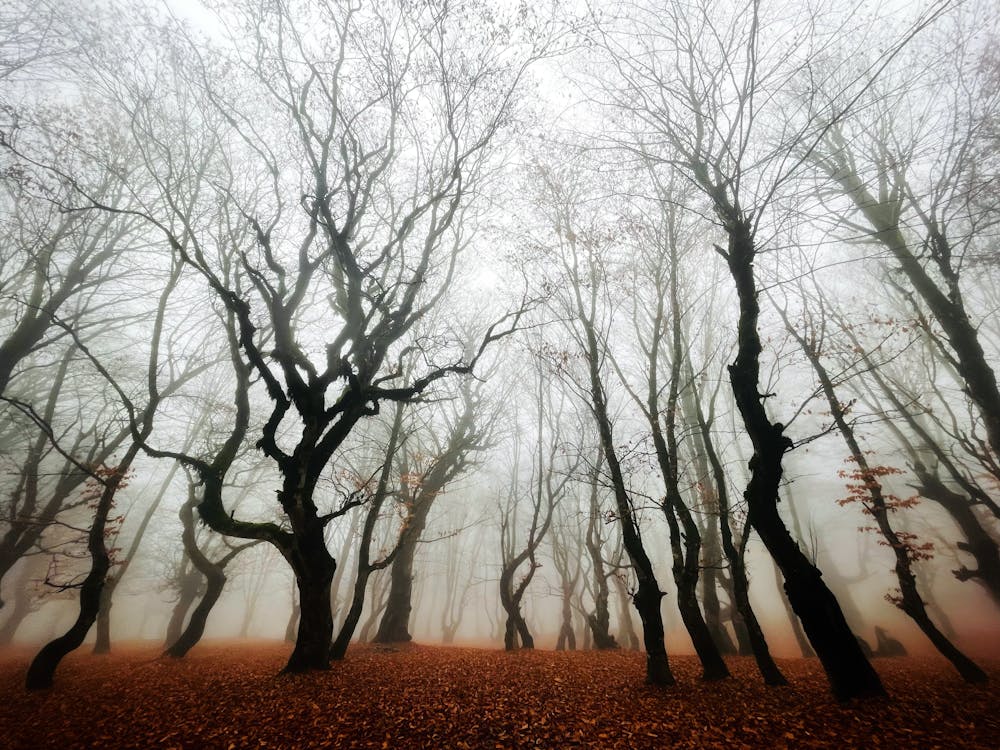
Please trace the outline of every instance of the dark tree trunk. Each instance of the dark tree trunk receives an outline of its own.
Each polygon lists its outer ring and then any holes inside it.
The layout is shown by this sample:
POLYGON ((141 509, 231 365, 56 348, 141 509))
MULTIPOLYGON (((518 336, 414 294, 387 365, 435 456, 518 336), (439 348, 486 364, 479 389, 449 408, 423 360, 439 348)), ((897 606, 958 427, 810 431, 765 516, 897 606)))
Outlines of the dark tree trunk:
POLYGON ((730 207, 720 211, 729 238, 728 251, 722 251, 736 286, 740 305, 737 358, 729 367, 730 382, 736 403, 754 450, 749 466, 751 477, 744 493, 750 523, 781 570, 789 600, 825 669, 835 697, 842 701, 858 698, 883 696, 885 692, 878 675, 862 652, 844 617, 836 598, 822 580, 822 574, 804 555, 787 530, 777 511, 778 492, 783 472, 782 457, 793 446, 781 424, 771 422, 766 413, 759 389, 759 358, 762 351, 758 330, 759 307, 753 269, 755 251, 750 218, 730 207))
POLYGON ((661 408, 659 397, 661 389, 658 381, 661 335, 665 314, 663 294, 659 294, 654 322, 655 326, 648 359, 647 395, 645 407, 658 465, 666 489, 661 508, 668 524, 672 558, 672 573, 678 593, 677 605, 683 622, 701 663, 705 681, 729 677, 729 671, 704 620, 697 599, 697 591, 700 569, 701 535, 680 491, 679 448, 676 429, 679 407, 682 367, 685 355, 682 338, 678 271, 679 261, 672 212, 667 215, 669 265, 668 276, 670 319, 670 366, 668 392, 665 408, 661 408))
POLYGON ((701 577, 702 604, 706 625, 721 654, 726 655, 733 655, 737 654, 736 646, 722 620, 721 605, 718 594, 721 578, 718 568, 720 564, 721 550, 719 546, 717 524, 719 518, 715 515, 709 515, 703 537, 703 569, 701 577))
POLYGON ((845 192, 870 223, 873 229, 872 236, 892 254, 917 293, 924 300, 944 334, 953 352, 956 368, 965 385, 964 391, 977 408, 986 432, 987 441, 995 458, 1000 456, 1000 387, 980 341, 978 328, 969 317, 964 302, 960 282, 960 272, 952 263, 953 252, 946 231, 934 215, 921 216, 928 234, 919 257, 911 249, 901 229, 898 208, 895 204, 876 198, 848 163, 844 144, 837 144, 839 151, 837 157, 827 162, 820 161, 833 179, 840 183, 845 192), (932 258, 944 282, 944 289, 937 283, 924 265, 926 256, 932 258))
MULTIPOLYGON (((637 586, 632 598, 643 626, 643 641, 646 652, 646 679, 649 684, 668 686, 675 684, 668 660, 664 639, 664 631, 660 603, 664 594, 660 589, 650 560, 646 552, 635 521, 623 474, 617 455, 603 387, 598 366, 600 352, 592 320, 583 320, 587 341, 587 356, 591 390, 592 410, 596 420, 602 449, 614 490, 617 514, 621 526, 623 543, 637 580, 637 586)), ((581 310, 585 309, 581 300, 577 300, 581 310)))
POLYGON ((938 650, 947 658, 966 681, 976 683, 987 682, 987 675, 954 645, 931 621, 918 590, 912 567, 911 553, 907 544, 902 541, 890 522, 889 514, 892 509, 877 478, 858 442, 852 426, 847 421, 845 410, 836 395, 834 385, 816 348, 792 327, 787 317, 782 313, 786 326, 791 334, 798 342, 813 368, 829 405, 833 419, 846 444, 858 473, 858 481, 863 484, 867 499, 865 508, 875 520, 880 533, 895 556, 895 574, 901 591, 897 605, 910 617, 938 650))
POLYGON ((221 569, 212 565, 212 569, 205 573, 206 583, 206 591, 194 609, 186 626, 176 641, 172 643, 165 653, 169 656, 175 658, 183 658, 200 640, 204 633, 209 615, 222 594, 227 579, 221 569))
MULTIPOLYGON (((386 457, 381 470, 376 490, 367 510, 358 547, 357 569, 350 606, 336 637, 329 646, 329 655, 331 660, 343 660, 363 612, 369 579, 373 572, 382 569, 392 561, 388 557, 380 562, 372 563, 370 558, 372 540, 380 512, 386 498, 390 476, 401 435, 403 407, 398 403, 395 408, 393 420, 386 449, 386 457)), ((395 551, 398 555, 399 549, 398 545, 395 551)), ((352 521, 352 530, 356 527, 352 521)))
POLYGON ((780 571, 776 565, 772 565, 780 598, 787 614, 792 631, 799 649, 803 658, 815 658, 816 655, 809 643, 802 629, 801 623, 791 607, 785 594, 782 584, 782 579, 780 571))
POLYGON ((52 685, 55 672, 62 659, 81 645, 97 617, 100 607, 103 586, 111 566, 111 559, 105 544, 105 530, 116 492, 139 449, 138 443, 133 443, 111 476, 104 479, 104 485, 94 513, 94 519, 88 534, 88 550, 91 560, 91 568, 80 587, 79 612, 76 620, 67 632, 46 644, 31 662, 26 677, 26 689, 31 690, 46 689, 52 685))
POLYGON ((676 509, 670 500, 664 500, 664 510, 670 531, 671 545, 674 551, 674 578, 677 589, 677 604, 681 617, 703 669, 702 679, 707 680, 723 679, 729 676, 729 671, 709 630, 702 615, 697 598, 700 539, 685 534, 683 540, 675 514, 676 509))
POLYGON ((397 553, 390 568, 390 587, 385 609, 373 642, 385 644, 409 642, 412 638, 408 628, 412 610, 413 580, 414 560, 419 540, 426 522, 426 514, 418 510, 402 539, 397 553))
POLYGON ((774 661, 749 599, 749 584, 744 561, 745 543, 748 536, 745 532, 739 548, 734 541, 730 518, 730 505, 725 472, 712 437, 710 417, 706 418, 696 388, 695 379, 691 377, 691 406, 698 425, 700 438, 699 448, 704 451, 704 456, 711 470, 714 487, 714 497, 718 512, 719 531, 723 552, 729 564, 729 594, 731 603, 730 614, 740 656, 752 654, 765 684, 773 686, 786 685, 787 681, 774 661))
POLYGON ((326 547, 321 529, 317 537, 303 545, 310 536, 299 540, 301 562, 297 565, 296 576, 300 606, 300 619, 295 646, 284 671, 288 673, 295 673, 329 669, 330 647, 333 637, 333 621, 330 606, 331 587, 336 566, 326 547))
POLYGON ((342 660, 346 654, 348 647, 362 615, 367 591, 367 584, 371 571, 366 567, 359 568, 355 584, 351 604, 339 631, 330 648, 330 659, 335 660, 342 660))
POLYGON ((93 653, 97 655, 109 654, 111 650, 111 638, 110 633, 111 619, 112 596, 114 589, 115 577, 108 576, 101 593, 101 603, 96 622, 96 638, 93 653))
POLYGON ((601 526, 603 522, 598 501, 598 474, 602 460, 598 460, 596 467, 590 478, 590 513, 585 542, 591 564, 594 587, 594 612, 586 615, 587 624, 592 634, 594 647, 600 650, 605 650, 618 648, 618 643, 610 631, 609 589, 603 556, 603 542, 601 538, 601 526))
POLYGON ((192 575, 187 576, 182 584, 167 627, 165 639, 165 648, 172 646, 180 637, 183 631, 187 615, 198 596, 201 587, 200 572, 197 579, 192 575))
POLYGON ((963 533, 965 540, 957 543, 957 548, 973 557, 977 566, 973 570, 963 566, 953 572, 959 581, 971 580, 981 585, 996 603, 1000 606, 1000 548, 978 519, 968 498, 948 488, 937 475, 918 462, 915 466, 920 494, 942 506, 963 533))
POLYGON ((534 649, 534 641, 526 622, 520 610, 520 603, 525 587, 520 585, 511 592, 512 584, 508 579, 505 590, 504 576, 502 573, 501 582, 501 603, 506 614, 504 633, 504 649, 510 651, 519 648, 534 649))
POLYGON ((562 598, 562 621, 557 641, 556 650, 576 650, 576 635, 572 625, 572 618, 573 614, 571 605, 573 592, 572 588, 564 588, 562 598))

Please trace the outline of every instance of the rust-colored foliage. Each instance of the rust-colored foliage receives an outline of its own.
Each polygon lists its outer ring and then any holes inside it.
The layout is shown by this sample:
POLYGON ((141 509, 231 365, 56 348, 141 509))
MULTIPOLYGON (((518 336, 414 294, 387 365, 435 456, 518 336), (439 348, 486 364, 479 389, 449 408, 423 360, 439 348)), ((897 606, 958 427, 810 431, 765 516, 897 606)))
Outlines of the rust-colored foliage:
POLYGON ((254 747, 433 748, 710 748, 856 747, 873 748, 995 748, 1000 746, 1000 675, 994 662, 988 687, 965 685, 942 660, 899 659, 876 662, 893 699, 845 707, 832 701, 817 660, 778 660, 793 684, 782 688, 764 688, 750 659, 730 660, 734 680, 701 683, 695 657, 671 658, 678 685, 666 690, 644 686, 643 655, 632 652, 520 652, 415 646, 396 651, 356 647, 328 673, 293 676, 276 675, 287 656, 287 645, 267 644, 202 644, 185 660, 160 659, 151 647, 117 648, 115 655, 99 657, 77 653, 67 659, 51 692, 27 694, 22 687, 28 651, 9 652, 0 659, 0 724, 4 748, 243 748, 254 747))

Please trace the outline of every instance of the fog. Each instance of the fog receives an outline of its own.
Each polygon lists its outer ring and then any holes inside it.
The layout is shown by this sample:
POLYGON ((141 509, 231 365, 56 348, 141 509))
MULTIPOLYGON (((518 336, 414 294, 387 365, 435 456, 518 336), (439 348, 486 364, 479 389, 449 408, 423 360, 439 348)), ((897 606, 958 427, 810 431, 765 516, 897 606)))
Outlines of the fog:
POLYGON ((943 655, 968 682, 986 680, 975 660, 1000 658, 1000 422, 997 225, 1000 82, 996 9, 989 3, 919 3, 912 7, 715 3, 418 3, 122 2, 73 9, 60 2, 17 2, 0 13, 0 598, 0 641, 41 653, 28 671, 28 687, 46 687, 66 654, 145 640, 180 658, 215 638, 289 641, 288 672, 323 670, 363 642, 464 645, 497 649, 635 649, 645 652, 648 682, 672 684, 669 657, 695 654, 706 678, 728 675, 725 656, 753 656, 766 684, 784 679, 772 658, 818 657, 838 699, 882 693, 869 659, 897 654, 943 655))

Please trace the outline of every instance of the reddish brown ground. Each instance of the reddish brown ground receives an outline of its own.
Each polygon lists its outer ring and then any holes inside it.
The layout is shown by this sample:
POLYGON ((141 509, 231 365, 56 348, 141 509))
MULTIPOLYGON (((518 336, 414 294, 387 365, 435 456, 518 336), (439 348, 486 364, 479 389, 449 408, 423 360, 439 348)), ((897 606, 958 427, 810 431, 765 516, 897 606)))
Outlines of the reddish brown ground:
POLYGON ((184 661, 161 660, 152 646, 119 647, 112 656, 73 655, 64 662, 52 691, 28 695, 21 686, 30 651, 0 653, 0 748, 132 747, 137 748, 359 747, 392 748, 614 748, 717 747, 1000 748, 1000 663, 989 664, 992 681, 988 687, 968 687, 941 661, 909 658, 876 662, 892 700, 842 708, 831 699, 817 661, 783 660, 780 664, 793 685, 771 690, 761 685, 748 658, 730 661, 736 678, 720 683, 702 683, 694 657, 673 657, 678 686, 664 691, 643 685, 643 656, 635 653, 556 652, 542 651, 507 654, 489 650, 420 646, 394 651, 358 648, 328 673, 292 677, 276 675, 289 649, 278 643, 215 643, 201 645, 184 661))

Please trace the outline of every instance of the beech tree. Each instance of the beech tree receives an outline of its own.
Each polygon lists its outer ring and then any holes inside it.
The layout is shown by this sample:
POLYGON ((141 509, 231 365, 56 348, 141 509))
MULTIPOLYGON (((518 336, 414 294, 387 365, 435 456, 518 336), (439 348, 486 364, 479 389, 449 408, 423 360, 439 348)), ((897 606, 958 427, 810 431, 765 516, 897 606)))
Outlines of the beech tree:
POLYGON ((553 255, 558 269, 558 278, 546 282, 553 287, 553 305, 562 319, 573 348, 567 351, 556 348, 549 353, 567 383, 576 388, 591 414, 598 432, 606 475, 605 480, 614 493, 615 515, 621 528, 623 543, 636 583, 632 599, 643 625, 643 640, 647 656, 646 675, 648 683, 665 686, 675 684, 665 649, 661 603, 664 593, 659 587, 652 562, 641 534, 635 497, 628 483, 614 435, 614 420, 610 406, 606 371, 610 368, 606 335, 606 270, 601 251, 608 238, 604 227, 585 225, 578 215, 578 186, 574 184, 572 170, 561 171, 541 166, 538 170, 542 206, 547 213, 547 228, 554 233, 554 249, 541 248, 541 252, 553 255), (578 361, 585 374, 572 372, 578 361))
MULTIPOLYGON (((800 68, 797 56, 809 35, 780 46, 781 26, 768 24, 756 2, 744 7, 698 6, 694 8, 640 9, 624 24, 643 24, 643 33, 638 44, 627 44, 612 30, 601 37, 619 77, 615 84, 619 108, 627 117, 620 139, 643 157, 652 152, 663 169, 676 169, 706 198, 725 243, 714 248, 728 268, 737 293, 739 312, 735 358, 727 369, 734 398, 753 449, 749 481, 744 492, 750 522, 783 573, 787 595, 829 677, 834 694, 841 700, 884 694, 881 682, 861 651, 821 573, 801 551, 777 512, 778 492, 783 473, 782 457, 795 446, 782 424, 768 413, 761 390, 761 359, 764 349, 759 330, 760 308, 754 262, 762 247, 761 228, 767 224, 775 195, 800 165, 794 151, 824 135, 830 121, 801 116, 801 110, 775 111, 782 84, 800 68), (770 124, 760 111, 767 101, 775 106, 770 124)), ((864 86, 844 91, 847 99, 860 97, 864 86)))
POLYGON ((517 326, 520 309, 500 316, 470 350, 443 326, 433 344, 412 338, 415 324, 428 318, 447 295, 470 240, 464 221, 490 168, 493 141, 516 120, 516 94, 528 66, 551 42, 544 24, 507 26, 470 3, 370 6, 314 2, 295 7, 245 0, 224 9, 233 34, 228 47, 213 50, 182 29, 170 28, 179 48, 166 50, 160 37, 114 43, 145 46, 164 63, 145 78, 127 78, 112 64, 120 52, 104 48, 91 52, 93 81, 131 126, 133 141, 159 191, 141 209, 121 208, 76 183, 78 207, 139 216, 164 235, 178 259, 199 276, 231 314, 242 355, 272 403, 256 444, 282 475, 281 523, 244 520, 228 512, 211 486, 220 482, 207 465, 154 445, 149 452, 186 461, 200 473, 206 491, 197 511, 219 533, 272 543, 295 572, 301 611, 297 641, 286 670, 327 669, 333 624, 328 600, 337 563, 326 546, 324 529, 361 500, 327 510, 316 493, 317 483, 360 420, 378 414, 383 402, 411 402, 448 375, 470 373, 485 348, 517 326), (247 286, 233 287, 220 269, 239 266, 247 286), (404 379, 410 359, 423 365, 404 379))
POLYGON ((897 604, 914 622, 940 652, 951 662, 966 681, 975 683, 988 681, 986 674, 942 633, 929 616, 924 600, 918 590, 914 567, 926 554, 911 534, 898 530, 890 515, 908 506, 907 500, 894 495, 883 486, 883 479, 893 468, 873 465, 861 447, 858 436, 848 415, 849 407, 838 395, 837 386, 823 359, 824 351, 828 344, 825 312, 822 303, 806 297, 815 313, 804 312, 803 320, 794 325, 786 310, 780 308, 779 313, 791 337, 798 343, 815 374, 835 425, 849 450, 850 470, 842 472, 848 480, 849 500, 860 502, 865 511, 875 522, 876 528, 893 554, 895 561, 894 571, 900 592, 897 604))
POLYGON ((414 567, 415 556, 436 500, 450 484, 471 468, 476 454, 488 448, 490 432, 496 413, 491 416, 483 400, 481 390, 466 382, 462 387, 452 414, 443 414, 445 423, 436 427, 432 422, 422 431, 424 440, 411 440, 407 458, 401 464, 400 502, 407 508, 396 554, 390 569, 391 582, 386 608, 374 640, 380 643, 405 642, 411 640, 409 625, 412 606, 414 567))
POLYGON ((534 640, 522 611, 522 600, 540 565, 537 553, 551 526, 554 512, 568 492, 573 472, 579 461, 566 453, 565 430, 565 395, 553 393, 542 362, 538 362, 530 416, 534 423, 533 444, 515 435, 509 490, 499 499, 501 566, 499 581, 500 601, 506 615, 504 631, 504 648, 509 651, 517 648, 534 649, 534 640), (522 476, 521 454, 530 452, 528 476, 522 476))

